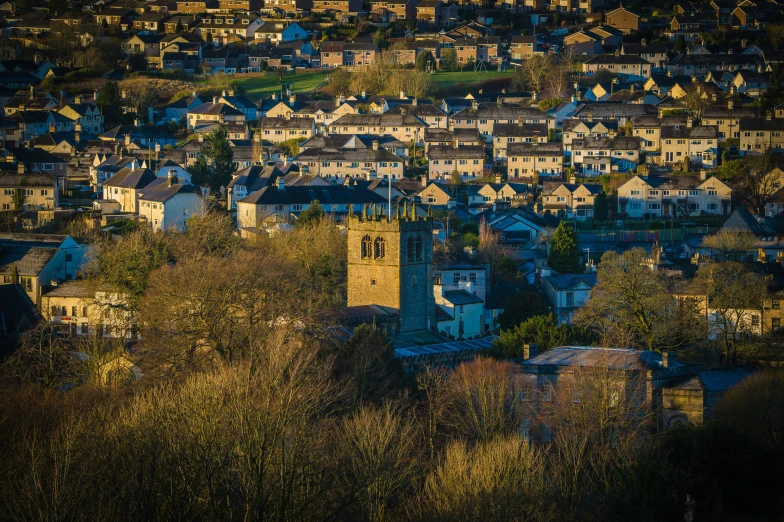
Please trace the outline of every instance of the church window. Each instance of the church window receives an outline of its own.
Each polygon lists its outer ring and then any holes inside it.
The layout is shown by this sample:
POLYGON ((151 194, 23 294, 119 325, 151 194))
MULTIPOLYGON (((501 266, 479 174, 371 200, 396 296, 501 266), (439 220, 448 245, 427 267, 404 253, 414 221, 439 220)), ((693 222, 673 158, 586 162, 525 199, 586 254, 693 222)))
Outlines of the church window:
POLYGON ((385 242, 383 238, 379 236, 375 240, 375 245, 374 256, 376 259, 385 258, 385 242))
POLYGON ((415 249, 416 259, 421 261, 423 258, 423 242, 421 236, 417 236, 415 242, 415 249))
POLYGON ((411 236, 409 236, 407 242, 407 260, 412 263, 415 259, 415 255, 414 238, 411 236))
POLYGON ((362 259, 370 258, 372 254, 372 241, 369 235, 365 235, 362 239, 361 246, 361 255, 362 259))

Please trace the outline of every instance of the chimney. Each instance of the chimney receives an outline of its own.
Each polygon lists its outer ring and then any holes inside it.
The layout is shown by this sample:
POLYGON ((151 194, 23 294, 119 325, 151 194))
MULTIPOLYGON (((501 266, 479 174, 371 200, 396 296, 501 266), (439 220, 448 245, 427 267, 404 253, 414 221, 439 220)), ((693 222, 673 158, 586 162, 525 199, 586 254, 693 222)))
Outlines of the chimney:
POLYGON ((20 174, 24 174, 25 172, 25 167, 23 162, 19 162, 17 165, 17 173, 20 174))
POLYGON ((362 90, 361 93, 361 97, 363 100, 367 98, 367 92, 366 90, 362 90))
POLYGON ((502 183, 502 178, 501 174, 496 174, 495 177, 495 183, 499 184, 502 183))
POLYGON ((734 104, 733 100, 728 100, 728 105, 727 103, 728 110, 733 110, 734 108, 734 104))
POLYGON ((221 95, 222 97, 226 97, 228 94, 229 93, 225 90, 222 90, 221 95))
POLYGON ((171 187, 176 184, 178 183, 178 178, 175 170, 170 170, 168 174, 168 186, 171 187))
POLYGON ((524 345, 523 356, 523 360, 528 360, 538 355, 538 344, 533 343, 524 345))
MULTIPOLYGON (((428 183, 428 180, 426 175, 422 175, 420 179, 421 184, 422 188, 423 188, 427 187, 428 183)), ((784 252, 781 253, 784 254, 784 252)))
POLYGON ((631 92, 635 92, 636 88, 636 84, 631 84, 630 86, 630 90, 631 92))
POLYGON ((646 46, 647 44, 647 39, 643 38, 642 40, 641 38, 641 44, 642 46, 646 46))
POLYGON ((372 147, 373 151, 378 151, 379 149, 379 141, 377 140, 373 140, 372 143, 372 147))
POLYGON ((126 134, 124 137, 124 142, 125 146, 129 146, 131 143, 131 138, 130 134, 126 134))
POLYGON ((49 132, 52 133, 56 132, 56 126, 54 123, 50 123, 49 128, 49 132))
POLYGON ((79 142, 80 144, 80 138, 81 130, 80 126, 77 125, 78 128, 75 130, 74 135, 74 142, 78 144, 79 142))
POLYGON ((218 104, 219 97, 215 96, 214 95, 212 103, 214 104, 218 104))
POLYGON ((128 95, 127 90, 122 90, 121 93, 121 97, 122 99, 126 99, 128 95))
POLYGON ((194 98, 198 96, 198 92, 195 90, 193 91, 192 92, 192 97, 194 97, 194 98))
POLYGON ((273 93, 271 96, 271 98, 273 101, 277 101, 278 97, 277 93, 273 93))
POLYGON ((156 142, 154 147, 154 151, 156 152, 160 152, 161 151, 161 147, 160 142, 156 142))
POLYGON ((742 39, 741 42, 741 46, 744 50, 747 46, 747 39, 742 39))
POLYGON ((691 128, 693 125, 693 120, 691 117, 687 117, 686 123, 686 127, 689 128, 691 128))
POLYGON ((479 95, 482 95, 483 93, 483 89, 479 89, 478 92, 479 95))
POLYGON ((417 106, 418 102, 417 98, 415 96, 411 101, 412 106, 417 106))
POLYGON ((770 121, 771 119, 772 121, 772 111, 766 111, 766 120, 770 121))
POLYGON ((672 70, 668 70, 667 72, 667 76, 672 78, 673 74, 672 70))
POLYGON ((497 100, 497 105, 498 107, 502 107, 503 105, 503 101, 501 97, 498 97, 497 100))
POLYGON ((473 110, 477 110, 479 107, 479 103, 477 99, 473 99, 475 100, 472 100, 472 108, 473 110))
POLYGON ((459 147, 459 139, 457 138, 455 138, 453 142, 453 147, 454 149, 458 149, 459 147))
POLYGON ((538 99, 538 94, 535 90, 532 94, 532 97, 533 101, 537 101, 538 99))
POLYGON ((141 127, 142 125, 142 120, 139 118, 135 118, 134 121, 134 126, 137 127, 141 127))
POLYGON ((204 138, 203 133, 199 133, 197 138, 199 142, 203 142, 204 140, 204 138))
POLYGON ((6 163, 16 163, 17 160, 12 152, 8 152, 8 153, 5 159, 6 161, 6 163))
POLYGON ((289 106, 293 108, 296 102, 296 96, 292 94, 289 98, 289 106))
POLYGON ((705 170, 700 170, 699 177, 700 181, 706 181, 707 177, 707 171, 705 170))
POLYGON ((277 189, 281 191, 285 190, 285 182, 282 176, 277 178, 277 189))
POLYGON ((29 94, 30 100, 34 100, 35 98, 35 87, 34 85, 30 85, 29 88, 29 94))
POLYGON ((676 352, 672 351, 666 351, 662 353, 662 367, 667 368, 672 373, 676 372, 677 362, 677 356, 676 352))
POLYGON ((77 104, 77 105, 82 103, 82 100, 81 95, 76 95, 74 98, 74 103, 77 104))
POLYGON ((404 90, 401 90, 400 93, 400 99, 407 99, 406 94, 404 90))

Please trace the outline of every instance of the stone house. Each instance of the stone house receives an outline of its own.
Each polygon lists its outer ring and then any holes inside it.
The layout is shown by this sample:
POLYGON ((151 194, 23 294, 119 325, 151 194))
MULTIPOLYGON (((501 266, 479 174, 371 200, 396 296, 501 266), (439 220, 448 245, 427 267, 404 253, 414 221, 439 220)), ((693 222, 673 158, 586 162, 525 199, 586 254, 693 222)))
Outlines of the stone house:
POLYGON ((548 129, 555 128, 555 117, 535 108, 505 106, 501 100, 494 103, 480 103, 474 99, 472 107, 461 110, 450 117, 450 125, 451 129, 472 128, 478 129, 481 135, 488 141, 493 137, 493 129, 496 124, 512 123, 525 124, 546 124, 548 129))
POLYGON ((571 156, 572 143, 576 140, 582 140, 586 138, 612 138, 618 135, 618 122, 615 120, 601 120, 585 121, 577 119, 568 118, 563 120, 562 129, 562 142, 564 146, 565 156, 571 156))
POLYGON ((687 126, 688 115, 671 115, 662 117, 652 116, 639 116, 632 119, 632 128, 633 136, 640 138, 641 142, 641 150, 650 152, 657 151, 661 151, 661 142, 662 128, 665 126, 678 128, 687 126))
POLYGON ((324 148, 309 148, 295 156, 293 162, 302 169, 306 167, 309 174, 325 178, 360 177, 364 178, 368 176, 396 180, 403 179, 404 161, 394 154, 380 147, 378 140, 374 140, 371 148, 342 149, 324 148))
POLYGON ((692 119, 688 117, 686 126, 672 126, 668 125, 661 128, 661 154, 660 159, 662 163, 670 165, 682 163, 687 160, 691 163, 697 163, 700 167, 711 168, 717 165, 718 147, 718 127, 712 126, 702 126, 692 127, 692 119))
POLYGON ((745 118, 739 120, 740 150, 744 153, 755 153, 760 154, 769 149, 778 150, 784 148, 784 119, 773 118, 770 112, 763 118, 745 118))
POLYGON ((305 138, 306 139, 313 137, 316 133, 315 123, 311 118, 284 118, 264 117, 258 119, 262 139, 277 143, 284 142, 293 139, 305 138))
POLYGON ((404 143, 414 143, 421 144, 424 135, 424 131, 428 126, 422 119, 410 114, 346 114, 329 125, 328 130, 330 134, 357 134, 390 135, 404 143))

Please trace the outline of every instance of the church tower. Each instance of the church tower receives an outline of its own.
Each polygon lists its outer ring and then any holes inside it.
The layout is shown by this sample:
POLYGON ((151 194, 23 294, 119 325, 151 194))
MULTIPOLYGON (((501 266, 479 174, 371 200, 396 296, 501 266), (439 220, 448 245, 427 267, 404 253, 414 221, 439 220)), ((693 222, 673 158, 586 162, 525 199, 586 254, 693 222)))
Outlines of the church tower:
POLYGON ((435 326, 435 310, 432 261, 433 256, 432 235, 433 227, 432 218, 428 216, 417 216, 415 206, 406 206, 390 219, 386 216, 377 216, 375 208, 363 210, 362 215, 348 217, 348 306, 377 305, 397 309, 399 313, 399 333, 426 331, 435 326))

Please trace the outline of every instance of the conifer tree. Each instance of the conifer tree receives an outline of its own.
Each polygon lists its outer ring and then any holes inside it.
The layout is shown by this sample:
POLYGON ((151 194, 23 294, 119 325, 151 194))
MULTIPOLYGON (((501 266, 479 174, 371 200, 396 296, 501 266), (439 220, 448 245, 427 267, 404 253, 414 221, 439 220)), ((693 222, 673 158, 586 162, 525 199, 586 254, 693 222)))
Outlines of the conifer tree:
POLYGON ((563 220, 558 226, 552 238, 550 252, 548 258, 548 264, 554 270, 561 273, 580 273, 584 270, 579 260, 579 256, 576 233, 570 224, 563 220))

